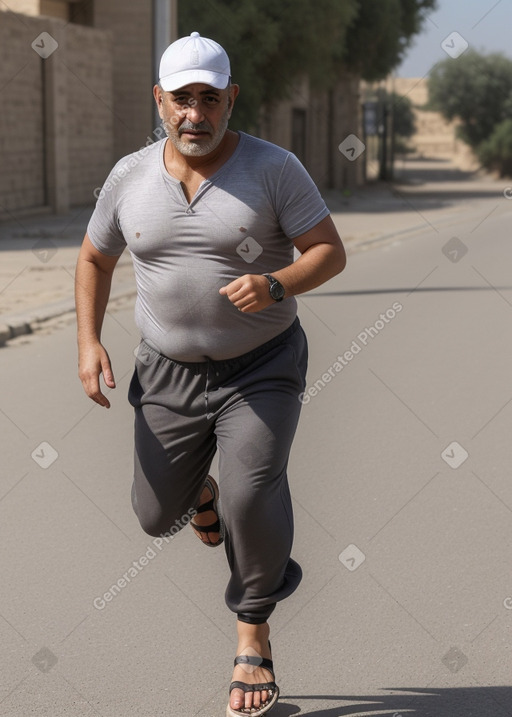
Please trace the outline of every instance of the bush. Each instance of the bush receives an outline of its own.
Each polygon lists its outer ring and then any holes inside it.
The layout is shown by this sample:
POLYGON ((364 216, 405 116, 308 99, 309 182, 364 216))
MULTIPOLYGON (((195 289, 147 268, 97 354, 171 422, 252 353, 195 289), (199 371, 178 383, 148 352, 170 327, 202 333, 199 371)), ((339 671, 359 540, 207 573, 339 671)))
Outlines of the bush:
POLYGON ((457 59, 448 59, 437 64, 431 72, 429 82, 429 109, 440 111, 447 120, 459 119, 460 123, 458 131, 459 137, 477 151, 480 144, 489 138, 497 125, 509 117, 512 106, 512 60, 499 53, 485 55, 469 50, 457 59))
POLYGON ((506 119, 497 125, 489 138, 485 140, 479 145, 477 153, 480 161, 487 169, 499 172, 500 177, 512 176, 512 119, 506 119))
POLYGON ((402 138, 409 138, 415 133, 416 129, 415 115, 411 100, 406 96, 401 96, 394 92, 389 96, 393 117, 393 129, 395 134, 402 138))

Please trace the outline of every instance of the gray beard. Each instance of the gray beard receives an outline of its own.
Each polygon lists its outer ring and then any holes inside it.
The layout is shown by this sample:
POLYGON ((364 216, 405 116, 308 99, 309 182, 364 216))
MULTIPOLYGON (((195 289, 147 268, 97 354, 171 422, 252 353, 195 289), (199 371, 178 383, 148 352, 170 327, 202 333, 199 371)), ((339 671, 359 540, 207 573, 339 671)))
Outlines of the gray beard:
POLYGON ((204 156, 214 151, 219 145, 223 138, 228 126, 227 112, 222 119, 216 133, 212 136, 210 140, 206 142, 196 143, 186 142, 182 141, 175 127, 171 129, 164 122, 164 128, 167 135, 179 152, 185 156, 204 156))

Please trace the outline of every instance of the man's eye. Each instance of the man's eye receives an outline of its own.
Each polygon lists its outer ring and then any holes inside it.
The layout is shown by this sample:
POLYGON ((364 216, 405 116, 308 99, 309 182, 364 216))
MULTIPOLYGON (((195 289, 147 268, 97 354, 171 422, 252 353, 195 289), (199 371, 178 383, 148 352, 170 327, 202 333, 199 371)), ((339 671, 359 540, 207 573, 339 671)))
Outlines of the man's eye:
POLYGON ((206 97, 204 98, 206 102, 211 103, 218 103, 219 101, 217 97, 215 96, 209 96, 211 97, 206 97))

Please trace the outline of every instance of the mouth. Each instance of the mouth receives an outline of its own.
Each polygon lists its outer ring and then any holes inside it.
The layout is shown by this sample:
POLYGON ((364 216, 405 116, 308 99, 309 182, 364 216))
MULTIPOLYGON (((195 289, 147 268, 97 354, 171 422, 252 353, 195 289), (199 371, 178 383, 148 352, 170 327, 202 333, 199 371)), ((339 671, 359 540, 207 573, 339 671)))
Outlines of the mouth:
POLYGON ((208 137, 210 133, 204 130, 198 130, 187 129, 180 131, 180 137, 184 136, 193 139, 197 139, 203 137, 208 137))

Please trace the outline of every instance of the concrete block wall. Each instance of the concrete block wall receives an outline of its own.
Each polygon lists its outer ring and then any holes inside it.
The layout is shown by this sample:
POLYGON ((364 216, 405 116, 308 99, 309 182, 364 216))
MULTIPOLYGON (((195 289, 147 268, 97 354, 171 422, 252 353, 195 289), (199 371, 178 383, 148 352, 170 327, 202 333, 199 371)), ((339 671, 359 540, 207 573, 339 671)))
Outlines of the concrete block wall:
POLYGON ((140 2, 128 3, 124 0, 110 0, 106 2, 95 2, 93 23, 94 27, 111 31, 113 63, 113 104, 115 108, 114 129, 114 156, 116 160, 141 148, 153 129, 153 99, 152 92, 154 81, 152 46, 152 2, 140 2))
POLYGON ((71 205, 81 205, 94 202, 93 190, 102 184, 114 162, 114 140, 116 123, 113 93, 112 68, 112 44, 111 33, 79 25, 70 24, 66 28, 66 54, 64 60, 66 67, 67 118, 69 175, 69 200, 71 205))
POLYGON ((45 205, 45 166, 43 124, 44 109, 42 76, 43 61, 30 46, 41 30, 38 18, 21 17, 9 12, 0 12, 0 218, 7 218, 8 212, 45 205))
POLYGON ((102 184, 113 163, 112 53, 110 32, 67 23, 55 18, 29 16, 0 11, 0 162, 0 220, 10 213, 50 206, 56 211, 65 210, 71 205, 92 204, 94 200, 93 190, 102 184), (43 32, 47 32, 58 44, 57 49, 44 60, 32 47, 32 42, 43 32))

